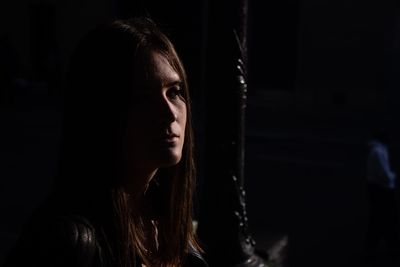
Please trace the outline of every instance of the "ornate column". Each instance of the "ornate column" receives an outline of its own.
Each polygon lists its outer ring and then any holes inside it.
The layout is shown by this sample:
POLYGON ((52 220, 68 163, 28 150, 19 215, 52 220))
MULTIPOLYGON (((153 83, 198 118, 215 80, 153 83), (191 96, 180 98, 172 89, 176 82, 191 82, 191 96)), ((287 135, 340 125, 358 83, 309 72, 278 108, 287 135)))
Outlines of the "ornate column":
POLYGON ((208 37, 206 50, 207 58, 205 74, 206 120, 205 175, 202 193, 199 227, 199 235, 205 246, 207 260, 211 266, 266 266, 265 261, 255 253, 255 243, 248 231, 248 221, 246 213, 244 183, 245 119, 246 95, 247 86, 246 79, 246 56, 247 0, 222 1, 208 1, 208 37))

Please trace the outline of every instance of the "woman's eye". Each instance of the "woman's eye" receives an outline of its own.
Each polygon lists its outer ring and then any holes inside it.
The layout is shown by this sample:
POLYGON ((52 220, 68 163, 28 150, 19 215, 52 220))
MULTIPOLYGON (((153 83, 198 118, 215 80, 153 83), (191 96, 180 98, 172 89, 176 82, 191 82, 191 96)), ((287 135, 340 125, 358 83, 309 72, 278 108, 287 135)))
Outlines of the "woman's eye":
POLYGON ((183 99, 183 90, 179 87, 173 87, 169 89, 167 93, 167 96, 172 99, 177 99, 175 98, 182 97, 183 99))

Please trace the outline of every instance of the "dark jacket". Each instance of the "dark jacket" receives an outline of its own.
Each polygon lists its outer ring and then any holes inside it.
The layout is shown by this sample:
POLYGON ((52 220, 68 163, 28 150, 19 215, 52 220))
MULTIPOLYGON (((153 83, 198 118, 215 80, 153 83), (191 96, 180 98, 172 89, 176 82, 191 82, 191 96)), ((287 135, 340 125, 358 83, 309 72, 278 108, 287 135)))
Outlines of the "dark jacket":
MULTIPOLYGON (((80 215, 54 213, 51 209, 45 208, 38 211, 27 226, 26 226, 17 243, 6 259, 5 267, 39 266, 46 267, 52 266, 69 267, 108 267, 115 266, 107 250, 104 245, 104 234, 101 230, 96 228, 88 219, 80 215)), ((198 251, 192 247, 185 260, 184 266, 191 267, 207 267, 206 263, 198 251)), ((139 258, 137 258, 136 266, 141 267, 141 263, 139 258)))

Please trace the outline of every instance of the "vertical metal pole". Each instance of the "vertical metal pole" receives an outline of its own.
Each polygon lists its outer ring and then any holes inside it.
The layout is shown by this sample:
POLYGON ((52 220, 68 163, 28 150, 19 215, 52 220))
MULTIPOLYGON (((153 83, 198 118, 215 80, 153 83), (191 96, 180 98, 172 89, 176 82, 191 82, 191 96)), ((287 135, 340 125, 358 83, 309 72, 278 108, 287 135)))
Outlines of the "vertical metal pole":
POLYGON ((247 66, 247 24, 248 4, 247 0, 238 0, 235 7, 236 13, 234 16, 234 22, 236 22, 234 28, 234 32, 236 39, 237 54, 236 56, 237 60, 236 65, 236 74, 238 93, 237 97, 239 101, 238 106, 238 115, 239 119, 238 124, 238 163, 239 174, 238 172, 240 186, 243 188, 244 184, 244 173, 245 151, 245 114, 247 94, 247 84, 246 80, 247 66))
POLYGON ((246 74, 247 48, 246 44, 247 20, 247 0, 222 1, 208 1, 208 27, 206 74, 206 86, 205 90, 206 104, 206 118, 205 179, 203 189, 201 206, 202 210, 199 223, 199 235, 205 246, 206 256, 211 266, 266 266, 264 259, 255 254, 255 243, 248 232, 245 199, 245 193, 243 189, 244 181, 245 115, 247 85, 246 74))

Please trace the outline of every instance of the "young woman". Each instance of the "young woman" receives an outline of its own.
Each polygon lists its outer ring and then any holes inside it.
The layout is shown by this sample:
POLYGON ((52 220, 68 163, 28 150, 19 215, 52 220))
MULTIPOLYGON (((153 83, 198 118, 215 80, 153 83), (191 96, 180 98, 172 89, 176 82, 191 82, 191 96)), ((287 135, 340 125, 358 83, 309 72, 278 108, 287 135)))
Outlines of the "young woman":
POLYGON ((83 39, 72 58, 68 74, 68 82, 65 94, 65 125, 59 175, 55 185, 54 195, 34 216, 8 259, 6 266, 207 266, 200 255, 192 224, 192 193, 194 186, 193 139, 191 120, 190 101, 184 68, 171 42, 148 18, 139 18, 126 21, 116 21, 94 30, 83 39))

